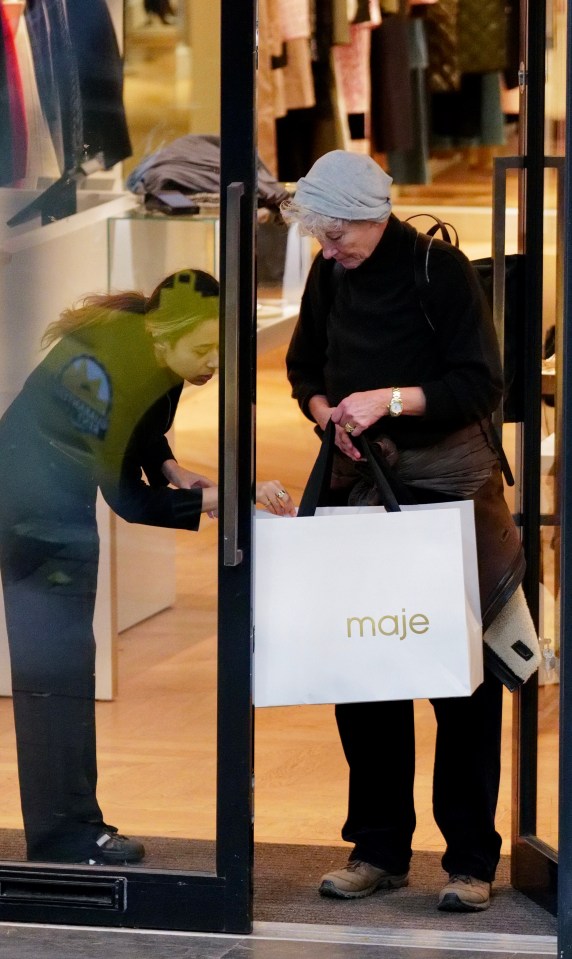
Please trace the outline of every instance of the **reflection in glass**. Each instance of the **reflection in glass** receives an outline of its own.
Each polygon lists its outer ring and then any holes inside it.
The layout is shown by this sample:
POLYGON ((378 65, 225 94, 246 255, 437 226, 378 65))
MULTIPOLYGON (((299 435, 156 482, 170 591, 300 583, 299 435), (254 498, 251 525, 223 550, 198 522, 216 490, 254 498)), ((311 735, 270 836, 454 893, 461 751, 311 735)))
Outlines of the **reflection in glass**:
POLYGON ((209 382, 218 366, 218 282, 204 272, 188 270, 167 278, 149 298, 137 293, 92 296, 49 326, 43 342, 55 345, 34 370, 0 422, 1 558, 4 601, 10 650, 21 800, 28 859, 112 864, 141 861, 145 849, 138 840, 124 838, 105 821, 96 796, 97 768, 95 749, 95 649, 93 619, 97 583, 99 542, 96 519, 96 493, 99 486, 112 510, 129 521, 183 529, 197 529, 201 511, 216 511, 217 491, 212 481, 179 466, 164 435, 171 427, 185 380, 199 387, 209 382))
MULTIPOLYGON (((562 324, 561 258, 563 251, 561 236, 563 211, 561 207, 562 169, 547 169, 545 177, 543 284, 543 335, 540 480, 542 526, 540 531, 541 565, 539 629, 543 659, 539 672, 538 732, 537 836, 556 850, 558 845, 558 791, 560 643, 560 577, 559 458, 561 427, 559 401, 562 324)), ((547 8, 545 153, 547 158, 562 157, 564 152, 566 113, 566 5, 564 0, 554 0, 547 8)))
MULTIPOLYGON (((135 216, 128 222, 120 217, 141 205, 125 184, 130 170, 153 150, 198 128, 218 133, 218 7, 184 0, 128 0, 30 0, 0 1, 0 90, 12 94, 2 99, 0 118, 0 416, 15 399, 29 376, 38 377, 44 359, 38 348, 47 323, 89 291, 143 290, 148 295, 163 277, 193 266, 215 276, 218 272, 217 212, 209 211, 209 219, 135 216), (208 64, 191 83, 190 50, 191 24, 195 63, 207 56, 208 64), (196 125, 191 117, 197 103, 207 106, 196 125)), ((204 519, 192 546, 186 531, 131 524, 115 515, 98 494, 96 513, 100 560, 95 566, 95 527, 86 541, 83 623, 91 622, 95 585, 96 695, 99 770, 98 805, 131 836, 145 836, 146 865, 170 868, 214 869, 216 741, 217 524, 204 519)), ((217 378, 204 387, 187 386, 180 395, 176 421, 167 438, 178 459, 210 477, 218 474, 218 409, 217 378)), ((0 608, 0 755, 3 799, 0 823, 0 859, 25 859, 11 699, 10 669, 3 614, 0 608)), ((26 475, 23 486, 46 506, 60 495, 62 514, 70 492, 65 483, 46 484, 26 475)), ((98 372, 86 362, 83 368, 70 366, 71 390, 98 372)), ((30 456, 46 468, 47 433, 30 456)), ((60 544, 72 563, 81 545, 60 544)), ((111 354, 115 340, 107 323, 105 336, 111 354)), ((133 372, 142 361, 136 349, 131 357, 133 372)), ((51 593, 65 592, 65 583, 55 583, 51 593)), ((117 400, 118 382, 113 378, 112 403, 117 400)), ((123 439, 128 442, 130 424, 125 418, 123 439)), ((26 562, 35 562, 26 540, 26 562)), ((72 513, 61 526, 71 530, 72 513)))
MULTIPOLYGON (((545 216, 543 271, 543 348, 542 371, 540 489, 543 522, 540 531, 541 564, 540 569, 540 615, 539 630, 543 659, 539 670, 537 835, 552 847, 557 848, 558 824, 558 764, 560 649, 559 606, 560 599, 559 566, 560 532, 558 493, 558 453, 560 445, 557 376, 557 346, 561 332, 560 248, 558 235, 561 213, 558 208, 558 173, 548 169, 545 178, 545 216)), ((557 150, 558 126, 549 125, 557 138, 551 144, 557 150)))

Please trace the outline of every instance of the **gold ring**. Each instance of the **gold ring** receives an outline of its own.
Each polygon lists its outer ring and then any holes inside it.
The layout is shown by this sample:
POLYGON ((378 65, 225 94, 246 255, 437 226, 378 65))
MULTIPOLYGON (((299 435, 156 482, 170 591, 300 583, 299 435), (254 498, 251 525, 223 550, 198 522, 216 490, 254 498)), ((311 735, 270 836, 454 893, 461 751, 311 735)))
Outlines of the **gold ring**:
POLYGON ((277 498, 282 499, 287 495, 285 490, 283 489, 279 489, 276 494, 277 498))
POLYGON ((345 431, 349 434, 353 433, 356 427, 356 426, 348 422, 349 423, 346 423, 344 427, 345 431))

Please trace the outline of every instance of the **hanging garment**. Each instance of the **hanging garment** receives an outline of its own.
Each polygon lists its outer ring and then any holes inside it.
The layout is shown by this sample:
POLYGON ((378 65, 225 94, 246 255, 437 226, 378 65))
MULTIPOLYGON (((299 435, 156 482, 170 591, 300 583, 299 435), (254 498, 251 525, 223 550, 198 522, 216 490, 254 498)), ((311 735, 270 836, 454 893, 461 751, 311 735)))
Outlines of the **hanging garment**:
POLYGON ((504 145, 504 122, 502 112, 500 90, 500 74, 496 72, 485 74, 462 74, 459 92, 437 93, 432 95, 432 139, 435 146, 447 147, 460 146, 504 145))
MULTIPOLYGON (((329 14, 331 18, 331 33, 330 40, 331 44, 341 44, 350 42, 348 8, 348 0, 326 0, 329 10, 329 14)), ((325 0, 317 0, 317 9, 324 6, 325 0)))
POLYGON ((441 93, 459 90, 461 79, 461 72, 459 60, 458 29, 458 14, 459 0, 439 0, 438 3, 429 7, 426 16, 426 27, 429 59, 428 74, 428 82, 429 90, 436 93, 441 93))
POLYGON ((507 63, 507 9, 504 0, 441 0, 436 4, 427 8, 427 32, 429 52, 429 86, 433 92, 443 92, 460 89, 461 74, 487 73, 506 69, 507 63))
POLYGON ((60 172, 54 145, 46 119, 41 106, 36 79, 33 56, 29 39, 26 18, 21 16, 15 38, 16 49, 22 83, 23 98, 28 132, 28 145, 25 184, 34 189, 37 185, 37 178, 41 176, 58 179, 60 172))
POLYGON ((311 50, 309 39, 304 38, 287 40, 286 46, 287 62, 283 70, 285 102, 288 110, 313 107, 315 103, 315 95, 312 71, 311 50))
POLYGON ((507 64, 507 39, 506 22, 507 16, 505 0, 460 0, 458 10, 458 19, 459 67, 462 73, 491 73, 495 70, 504 70, 507 64))
POLYGON ((2 46, 2 95, 0 119, 2 123, 2 131, 0 135, 1 152, 0 185, 11 185, 25 177, 27 160, 27 129, 22 84, 13 33, 4 7, 0 3, 0 23, 2 46))
POLYGON ((314 107, 315 97, 311 63, 311 48, 312 22, 310 0, 276 0, 280 13, 280 25, 281 35, 284 42, 285 62, 282 70, 284 87, 284 96, 286 110, 314 107))
POLYGON ((374 152, 384 153, 392 150, 411 150, 414 145, 412 99, 410 76, 410 55, 407 17, 398 14, 384 15, 381 25, 371 32, 371 135, 374 152))
POLYGON ((4 28, 5 14, 0 3, 0 186, 11 184, 13 167, 12 160, 12 137, 7 60, 4 28))
POLYGON ((51 134, 61 172, 74 169, 83 159, 83 127, 77 58, 72 47, 66 12, 65 0, 27 0, 25 15, 32 52, 39 97, 51 134))
POLYGON ((507 14, 505 0, 460 0, 458 7, 458 32, 459 66, 462 73, 487 73, 504 70, 507 64, 507 14))
POLYGON ((278 119, 276 123, 276 136, 278 160, 278 179, 283 182, 295 182, 307 173, 315 160, 313 145, 313 133, 315 126, 316 107, 291 110, 283 117, 278 119))
POLYGON ((370 68, 369 70, 371 30, 368 24, 351 24, 350 31, 350 44, 333 46, 333 53, 336 70, 342 88, 346 112, 350 114, 369 113, 371 97, 370 68))
POLYGON ((508 90, 513 89, 518 87, 518 74, 520 63, 520 5, 519 0, 511 0, 507 5, 507 64, 504 74, 504 82, 508 90))
POLYGON ((311 32, 310 5, 309 0, 278 0, 279 14, 279 23, 282 36, 285 41, 301 38, 309 39, 311 32))
POLYGON ((260 0, 259 5, 258 67, 256 79, 258 130, 258 149, 263 161, 272 172, 276 175, 277 166, 275 122, 277 117, 284 114, 283 96, 278 95, 282 85, 282 70, 272 70, 272 59, 281 48, 281 38, 277 28, 277 18, 270 0, 260 0))
POLYGON ((357 0, 355 14, 351 20, 351 24, 368 23, 370 19, 370 4, 369 0, 357 0))
POLYGON ((408 23, 412 118, 412 125, 414 142, 410 150, 393 150, 388 153, 389 172, 395 184, 426 184, 430 182, 429 149, 429 124, 426 79, 428 59, 424 20, 413 16, 408 23))
POLYGON ((315 59, 312 64, 316 101, 314 116, 312 143, 312 162, 325 153, 335 149, 347 149, 349 142, 349 130, 347 126, 347 115, 342 101, 343 93, 338 86, 332 52, 333 44, 349 42, 349 27, 346 0, 316 0, 314 34, 315 59))
POLYGON ((130 155, 132 151, 123 101, 123 65, 112 20, 105 0, 67 0, 67 13, 71 43, 77 59, 83 128, 84 157, 90 158, 102 153, 104 166, 106 170, 130 155))

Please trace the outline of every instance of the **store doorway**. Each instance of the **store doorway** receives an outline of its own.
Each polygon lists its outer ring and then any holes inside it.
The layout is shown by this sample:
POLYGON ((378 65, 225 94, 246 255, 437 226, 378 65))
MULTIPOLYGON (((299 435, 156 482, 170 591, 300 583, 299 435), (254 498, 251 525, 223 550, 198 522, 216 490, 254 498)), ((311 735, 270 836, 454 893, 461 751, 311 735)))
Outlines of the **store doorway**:
MULTIPOLYGON (((166 212, 148 210, 121 181, 121 163, 132 150, 122 96, 124 14, 147 14, 157 4, 101 0, 87 5, 59 2, 1 4, 3 68, 0 81, 12 111, 2 119, 1 194, 2 406, 27 425, 13 431, 2 461, 20 454, 40 464, 31 487, 24 484, 3 513, 4 596, 9 614, 11 659, 20 665, 12 688, 3 627, 0 717, 3 754, 3 809, 0 821, 0 916, 3 921, 248 933, 252 922, 252 714, 250 702, 251 612, 252 369, 250 343, 254 290, 254 89, 255 5, 213 4, 208 9, 208 32, 220 54, 210 75, 211 117, 220 146, 220 185, 216 217, 208 214, 165 239, 166 212), (196 385, 206 385, 212 415, 210 481, 219 482, 218 521, 196 551, 209 553, 209 582, 197 603, 186 602, 193 573, 192 522, 183 521, 177 507, 196 512, 192 489, 163 466, 173 462, 173 413, 188 403, 195 386, 183 389, 188 370, 167 361, 183 333, 151 327, 151 315, 208 328, 207 354, 221 353, 220 375, 214 376, 214 361, 196 385), (45 326, 67 308, 67 321, 45 361, 39 345, 45 326), (17 700, 25 703, 18 722, 19 781, 11 707, 17 700), (176 550, 183 554, 181 577, 188 592, 177 603, 176 550), (153 512, 159 500, 174 507, 170 518, 153 512), (207 649, 213 668, 198 689, 207 649), (133 485, 126 477, 132 456, 137 460, 133 485), (96 491, 98 486, 109 495, 96 506, 96 491), (122 527, 109 507, 130 521, 122 527), (133 506, 136 487, 143 513, 133 506), (203 828, 197 837, 193 813, 203 828)), ((161 4, 159 49, 179 12, 174 4, 161 4)), ((191 453, 188 469, 202 474, 191 453)), ((193 11, 181 3, 181 20, 193 11)))

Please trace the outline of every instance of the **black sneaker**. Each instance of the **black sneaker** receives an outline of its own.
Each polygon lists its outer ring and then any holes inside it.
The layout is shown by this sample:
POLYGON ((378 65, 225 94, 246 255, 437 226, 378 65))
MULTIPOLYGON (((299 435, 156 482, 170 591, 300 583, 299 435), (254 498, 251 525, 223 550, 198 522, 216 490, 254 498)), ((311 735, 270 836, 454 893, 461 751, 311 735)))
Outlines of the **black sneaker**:
POLYGON ((145 846, 136 839, 132 839, 112 831, 102 833, 94 843, 88 859, 84 860, 87 864, 110 865, 117 865, 137 863, 143 860, 145 855, 145 846))

